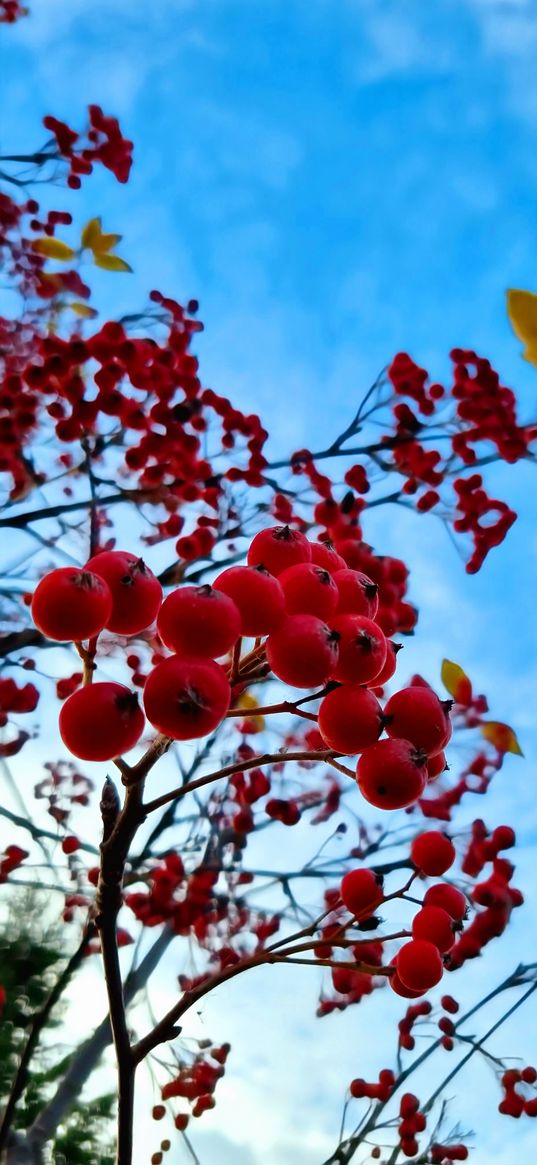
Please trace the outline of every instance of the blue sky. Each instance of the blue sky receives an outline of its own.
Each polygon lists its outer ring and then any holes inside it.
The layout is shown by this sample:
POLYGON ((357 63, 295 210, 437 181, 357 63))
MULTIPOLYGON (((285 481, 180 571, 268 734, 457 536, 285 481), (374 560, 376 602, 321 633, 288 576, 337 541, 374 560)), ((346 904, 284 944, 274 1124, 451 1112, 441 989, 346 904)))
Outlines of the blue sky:
MULTIPOLYGON (((34 0, 31 18, 0 32, 0 62, 3 84, 0 144, 5 154, 41 143, 40 118, 47 112, 81 125, 88 102, 99 102, 135 141, 135 165, 127 189, 98 172, 78 194, 42 188, 43 203, 70 208, 79 224, 100 213, 106 230, 123 230, 121 252, 135 268, 133 277, 91 273, 97 301, 109 312, 137 309, 152 286, 180 298, 199 297, 206 332, 198 344, 204 381, 267 419, 274 454, 308 443, 313 449, 344 426, 361 394, 396 350, 404 347, 437 378, 447 374, 449 348, 468 344, 489 357, 521 398, 524 417, 536 412, 537 372, 523 362, 505 317, 504 292, 507 285, 537 290, 537 8, 532 0, 161 0, 34 0)), ((365 530, 377 550, 401 554, 414 566, 412 597, 421 607, 420 634, 405 649, 405 663, 435 679, 443 654, 461 662, 493 699, 493 713, 518 728, 528 762, 510 762, 489 810, 497 821, 517 817, 528 847, 520 862, 528 877, 534 860, 537 819, 533 789, 537 745, 533 718, 537 675, 535 472, 532 466, 493 469, 489 480, 522 517, 477 578, 469 578, 435 521, 377 511, 365 530)), ((260 1159, 235 1141, 232 1123, 215 1115, 210 1136, 225 1139, 206 1151, 237 1165, 310 1165, 319 1146, 283 1150, 277 1137, 260 1159)), ((294 1087, 291 1078, 275 1082, 269 1058, 259 1077, 291 1126, 295 1120, 282 1095, 294 1087)), ((508 1165, 504 1151, 485 1142, 475 1165, 508 1165)), ((341 1089, 330 1081, 326 1136, 335 1128, 341 1089)), ((262 1121, 246 1080, 238 1081, 235 1097, 262 1121)), ((320 1102, 300 1083, 299 1094, 308 1120, 314 1122, 320 1102)), ((327 1045, 336 1054, 348 1020, 335 1021, 327 1045)), ((308 1010, 300 1020, 300 1038, 312 1037, 313 987, 308 1010)), ((535 1132, 516 1127, 521 1146, 536 1148, 535 1132)), ((249 1031, 235 1014, 236 1040, 247 1046, 249 1031)), ((250 1022, 258 1003, 255 993, 243 1003, 250 1022)), ((362 1036, 364 1020, 347 1015, 362 1036)))

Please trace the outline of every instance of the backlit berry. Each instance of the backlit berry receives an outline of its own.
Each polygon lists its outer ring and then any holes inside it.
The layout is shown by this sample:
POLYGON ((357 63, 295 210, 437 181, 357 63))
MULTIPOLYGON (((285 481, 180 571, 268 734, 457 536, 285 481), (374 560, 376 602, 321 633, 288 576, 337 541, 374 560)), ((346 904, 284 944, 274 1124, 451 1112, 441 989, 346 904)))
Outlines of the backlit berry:
POLYGON ((328 748, 347 755, 355 755, 376 742, 379 738, 382 730, 382 709, 374 694, 366 688, 358 685, 343 685, 328 693, 320 703, 318 716, 319 730, 328 748))
POLYGON ((121 684, 110 682, 89 684, 75 691, 62 705, 59 716, 59 729, 64 744, 74 756, 87 761, 104 761, 112 759, 133 748, 142 734, 145 721, 136 694, 121 684))
POLYGON ((163 643, 173 652, 189 657, 213 659, 226 654, 232 647, 241 633, 241 618, 235 602, 220 590, 204 585, 181 587, 169 594, 160 608, 157 619, 157 631, 163 643))
POLYGON ((385 707, 386 729, 390 736, 410 740, 418 748, 422 749, 430 756, 443 750, 451 735, 451 724, 449 716, 450 700, 442 703, 431 688, 415 685, 402 690, 391 696, 385 707))
POLYGON ((333 576, 338 592, 337 614, 356 614, 363 615, 370 619, 374 619, 379 606, 378 593, 378 585, 362 572, 345 568, 335 572, 333 576))
POLYGON ((262 565, 272 574, 277 576, 285 569, 298 563, 311 561, 311 550, 309 541, 303 534, 286 526, 277 526, 259 531, 254 537, 248 550, 247 561, 250 566, 262 565))
POLYGON ((276 630, 285 619, 285 600, 283 591, 279 581, 262 566, 232 566, 223 571, 213 582, 213 588, 222 592, 232 599, 240 612, 241 620, 241 635, 249 637, 260 637, 265 636, 276 630))
POLYGON ((231 694, 229 682, 223 669, 216 663, 210 660, 184 659, 174 655, 158 664, 147 678, 143 695, 145 709, 148 720, 160 732, 176 740, 186 740, 199 738, 213 731, 221 722, 229 709, 231 694))
POLYGON ((425 892, 423 903, 424 905, 442 907, 455 921, 461 921, 465 918, 468 904, 465 895, 455 887, 446 883, 440 883, 432 886, 425 892))
POLYGON ((113 600, 112 611, 105 625, 111 632, 123 635, 134 635, 152 625, 157 615, 162 599, 162 589, 161 584, 142 559, 127 551, 110 550, 101 552, 90 559, 86 567, 104 579, 111 591, 113 600))
POLYGON ((436 985, 442 977, 443 971, 443 962, 438 948, 430 941, 413 939, 402 946, 397 954, 396 961, 397 972, 402 983, 410 989, 416 991, 425 991, 436 985))
POLYGON ((267 660, 275 675, 289 685, 300 688, 310 688, 320 686, 327 682, 334 670, 338 657, 338 638, 323 621, 311 615, 293 615, 288 617, 279 629, 268 637, 266 644, 267 660))
POLYGON ((330 626, 339 634, 339 660, 331 678, 343 683, 367 684, 373 681, 385 664, 387 652, 387 642, 383 632, 376 623, 364 616, 349 614, 335 615, 330 621, 330 626))
POLYGON ((60 642, 86 640, 98 635, 108 621, 112 608, 112 596, 107 583, 90 570, 73 567, 62 567, 51 572, 40 581, 33 595, 31 607, 32 618, 37 628, 48 638, 60 642))
POLYGON ((326 621, 335 612, 338 600, 338 591, 331 574, 326 570, 311 563, 300 563, 283 570, 277 578, 284 592, 287 614, 310 614, 326 621))
POLYGON ((363 752, 357 764, 357 780, 361 793, 369 803, 384 809, 397 809, 404 808, 412 804, 421 796, 427 781, 426 759, 424 754, 418 751, 412 743, 404 740, 388 739, 379 741, 363 752))
POLYGON ((432 830, 418 835, 412 842, 411 849, 411 858, 415 866, 423 873, 429 876, 441 876, 453 865, 456 855, 455 848, 450 840, 440 831, 432 830))
POLYGON ((434 944, 442 954, 450 949, 454 942, 453 920, 445 910, 436 906, 425 906, 415 915, 412 925, 412 934, 414 939, 424 939, 434 944))
POLYGON ((347 871, 341 882, 340 891, 341 897, 347 909, 358 918, 370 917, 374 913, 376 906, 383 900, 382 883, 373 870, 366 868, 347 871))

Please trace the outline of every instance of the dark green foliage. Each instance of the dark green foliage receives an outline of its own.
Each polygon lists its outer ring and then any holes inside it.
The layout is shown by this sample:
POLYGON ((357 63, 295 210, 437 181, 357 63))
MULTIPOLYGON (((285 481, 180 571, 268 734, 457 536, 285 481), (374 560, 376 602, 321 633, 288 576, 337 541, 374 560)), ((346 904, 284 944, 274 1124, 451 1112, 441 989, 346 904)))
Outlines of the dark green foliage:
MULTIPOLYGON (((66 961, 65 938, 58 927, 46 927, 43 922, 43 903, 31 894, 20 898, 0 927, 0 984, 5 992, 5 1001, 0 1021, 0 1113, 9 1094, 20 1058, 35 1016, 43 1006, 66 961)), ((48 1150, 47 1162, 51 1165, 114 1165, 111 1122, 116 1096, 112 1094, 78 1102, 64 1120, 48 1150)), ((50 1031, 62 1020, 62 1002, 53 1010, 31 1062, 23 1094, 15 1110, 14 1127, 19 1130, 28 1129, 46 1104, 68 1068, 70 1055, 60 1055, 58 1045, 51 1046, 50 1031)))

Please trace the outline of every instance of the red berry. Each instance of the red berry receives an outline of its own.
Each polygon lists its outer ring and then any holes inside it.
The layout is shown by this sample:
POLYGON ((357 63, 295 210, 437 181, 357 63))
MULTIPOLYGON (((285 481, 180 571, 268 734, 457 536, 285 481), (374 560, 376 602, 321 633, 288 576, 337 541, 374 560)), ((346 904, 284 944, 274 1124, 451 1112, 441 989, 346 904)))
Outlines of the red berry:
POLYGON ((157 1121, 163 1119, 166 1113, 165 1105, 154 1105, 152 1111, 152 1118, 157 1121))
POLYGON ((108 761, 131 749, 138 741, 144 728, 144 715, 138 703, 137 695, 121 684, 110 682, 88 684, 76 691, 63 703, 59 716, 59 727, 62 740, 71 753, 80 759, 90 761, 108 761))
POLYGON ((455 936, 453 928, 453 921, 450 915, 443 908, 432 906, 425 906, 415 915, 412 925, 412 934, 414 939, 424 939, 434 944, 442 954, 446 952, 453 946, 455 936))
POLYGON ((451 724, 449 716, 450 701, 442 703, 431 688, 415 685, 402 690, 392 695, 385 706, 386 728, 390 736, 409 740, 430 756, 443 750, 451 735, 451 724))
POLYGON ((311 556, 311 560, 314 564, 332 572, 346 567, 345 561, 337 552, 331 543, 327 542, 310 542, 311 556))
POLYGON ((278 576, 284 569, 298 563, 311 561, 311 548, 308 539, 300 532, 292 529, 288 526, 277 526, 259 531, 254 537, 248 550, 247 561, 250 566, 262 565, 272 574, 278 576))
POLYGON ((402 1119, 407 1120, 414 1116, 419 1111, 420 1103, 419 1099, 413 1093, 404 1093, 401 1098, 399 1112, 402 1119))
POLYGON ((155 621, 162 599, 162 587, 158 580, 142 559, 127 551, 102 551, 90 559, 86 568, 103 578, 111 590, 113 603, 112 612, 106 623, 107 629, 117 634, 132 635, 144 630, 155 621))
POLYGON ((376 623, 364 616, 347 614, 333 616, 329 624, 339 635, 339 660, 332 677, 339 682, 348 683, 367 684, 374 680, 385 664, 387 652, 387 641, 381 629, 376 623))
POLYGON ((328 693, 320 703, 318 715, 319 730, 328 748, 347 755, 355 755, 376 742, 381 734, 383 724, 381 707, 374 694, 364 687, 357 685, 344 685, 328 693))
POLYGON ((337 614, 346 614, 344 613, 363 615, 370 619, 374 619, 378 609, 378 584, 372 581, 365 573, 345 568, 335 572, 333 577, 339 593, 339 598, 337 606, 337 614))
POLYGON ((425 892, 423 905, 437 906, 443 909, 456 921, 462 921, 465 917, 467 909, 467 901, 465 895, 455 887, 446 883, 439 883, 432 886, 425 892))
POLYGON ((384 686, 393 676, 396 670, 397 662, 397 655, 403 644, 395 644, 390 640, 386 640, 387 649, 386 660, 381 670, 375 678, 374 685, 376 688, 384 686))
POLYGON ((340 888, 341 897, 347 909, 358 918, 370 917, 379 903, 383 900, 382 884, 373 870, 365 868, 348 871, 343 877, 340 888))
POLYGON ((390 809, 404 808, 414 803, 423 792, 427 780, 425 758, 409 741, 387 739, 379 741, 363 752, 357 764, 357 779, 360 790, 367 801, 379 808, 390 809))
POLYGON ((450 869, 456 859, 456 851, 451 841, 440 831, 432 830, 421 834, 414 838, 411 847, 411 858, 415 866, 424 874, 430 876, 440 876, 450 869))
POLYGON ((439 950, 432 942, 412 939, 401 947, 396 957, 397 972, 403 984, 412 990, 425 991, 436 985, 442 979, 443 969, 443 963, 439 950))
MULTIPOLYGON (((392 974, 388 981, 391 988, 399 997, 410 999, 415 999, 424 994, 423 990, 410 990, 401 980, 396 969, 393 975, 392 974)), ((396 959, 391 960, 391 965, 396 966, 396 959)))
POLYGON ((176 740, 187 740, 202 737, 213 731, 223 720, 229 708, 231 697, 230 685, 223 669, 215 662, 208 660, 183 659, 175 654, 158 664, 149 675, 145 684, 143 698, 147 718, 158 731, 176 740))
POLYGON ((33 595, 31 609, 32 617, 36 626, 47 638, 57 641, 82 641, 98 635, 108 621, 112 608, 112 596, 107 583, 91 571, 74 567, 62 567, 51 572, 40 581, 33 595))
POLYGON ((250 637, 259 637, 267 635, 276 630, 285 619, 285 600, 283 591, 278 580, 261 566, 234 566, 226 569, 215 579, 213 585, 214 589, 222 592, 232 599, 240 612, 241 620, 241 634, 250 637))
POLYGON ((320 686, 327 682, 337 664, 338 652, 337 637, 324 622, 312 615, 293 615, 288 617, 280 628, 268 637, 266 644, 267 659, 271 669, 278 678, 290 685, 300 688, 310 688, 320 686))
POLYGON ((433 781, 449 768, 444 751, 440 751, 433 756, 429 757, 427 762, 428 778, 429 782, 433 781))
POLYGON ((157 618, 157 631, 162 641, 171 651, 189 657, 213 659, 227 654, 241 634, 241 617, 235 602, 220 590, 207 585, 199 586, 184 586, 174 591, 164 600, 157 618))
POLYGON ((286 609, 288 614, 311 614, 323 620, 327 619, 335 612, 338 599, 338 591, 332 576, 327 570, 310 563, 300 563, 285 569, 280 574, 278 580, 284 592, 286 609))

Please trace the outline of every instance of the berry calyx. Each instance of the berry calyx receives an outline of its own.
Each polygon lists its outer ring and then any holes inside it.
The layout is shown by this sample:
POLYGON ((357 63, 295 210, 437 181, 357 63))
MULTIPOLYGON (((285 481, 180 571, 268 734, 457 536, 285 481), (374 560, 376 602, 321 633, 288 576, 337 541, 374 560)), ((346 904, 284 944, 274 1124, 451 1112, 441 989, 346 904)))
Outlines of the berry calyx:
POLYGON ((106 582, 91 570, 63 566, 51 572, 40 581, 32 598, 31 611, 34 624, 47 638, 60 642, 86 640, 97 636, 107 623, 112 609, 112 595, 106 582))
POLYGON ((59 716, 59 729, 64 744, 73 755, 82 760, 91 761, 107 761, 121 755, 132 748, 138 741, 144 729, 144 715, 138 703, 138 696, 122 684, 110 682, 88 684, 74 692, 62 705, 59 716))

